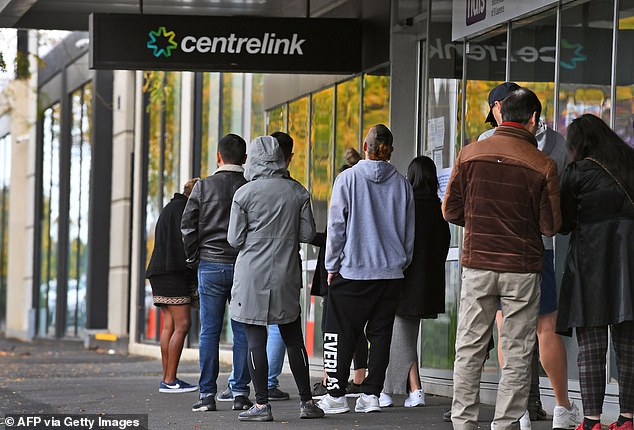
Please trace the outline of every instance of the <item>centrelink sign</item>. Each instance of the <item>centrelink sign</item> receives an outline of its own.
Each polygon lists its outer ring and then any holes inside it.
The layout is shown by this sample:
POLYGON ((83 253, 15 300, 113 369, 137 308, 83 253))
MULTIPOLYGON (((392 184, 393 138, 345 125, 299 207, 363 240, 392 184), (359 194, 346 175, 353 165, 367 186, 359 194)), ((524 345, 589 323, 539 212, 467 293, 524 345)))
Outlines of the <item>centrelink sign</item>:
POLYGON ((227 17, 150 15, 110 14, 92 14, 90 18, 90 67, 99 69, 168 70, 255 72, 338 73, 355 73, 361 71, 361 23, 354 19, 227 17))

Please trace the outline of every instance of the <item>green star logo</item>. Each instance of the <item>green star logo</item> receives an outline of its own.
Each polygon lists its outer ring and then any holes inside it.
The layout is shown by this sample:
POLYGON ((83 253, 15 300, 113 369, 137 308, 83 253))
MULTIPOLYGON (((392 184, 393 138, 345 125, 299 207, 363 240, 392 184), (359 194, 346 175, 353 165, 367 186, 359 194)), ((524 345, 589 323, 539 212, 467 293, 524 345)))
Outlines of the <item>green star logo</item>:
POLYGON ((569 70, 574 70, 577 66, 577 62, 587 61, 587 56, 583 52, 584 48, 582 44, 578 43, 571 43, 566 40, 562 38, 561 43, 561 56, 566 57, 566 61, 562 58, 560 61, 561 68, 562 67, 569 70), (571 58, 568 60, 569 57, 573 57, 571 58))
POLYGON ((178 46, 174 39, 176 35, 174 31, 167 31, 165 27, 161 26, 155 31, 150 31, 148 35, 149 39, 146 44, 147 48, 152 49, 155 57, 165 56, 166 58, 171 56, 171 51, 178 46))

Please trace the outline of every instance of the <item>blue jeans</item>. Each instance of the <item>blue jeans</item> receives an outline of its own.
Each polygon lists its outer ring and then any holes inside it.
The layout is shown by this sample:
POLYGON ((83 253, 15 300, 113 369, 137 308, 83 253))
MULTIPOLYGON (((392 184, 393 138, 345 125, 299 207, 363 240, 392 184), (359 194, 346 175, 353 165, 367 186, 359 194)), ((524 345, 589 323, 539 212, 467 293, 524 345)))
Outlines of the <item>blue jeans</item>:
POLYGON ((267 348, 268 364, 268 389, 272 389, 279 386, 278 376, 281 374, 284 362, 286 347, 284 343, 278 325, 268 325, 268 336, 266 350, 267 348))
MULTIPOLYGON (((217 379, 219 371, 219 348, 220 334, 223 326, 226 303, 230 300, 234 269, 234 265, 229 263, 217 263, 206 261, 200 261, 198 272, 198 288, 200 299, 200 315, 201 329, 199 345, 200 369, 200 376, 199 385, 201 398, 217 393, 217 379)), ((250 391, 248 386, 250 379, 247 362, 248 346, 243 324, 231 320, 233 336, 233 366, 236 377, 234 383, 231 387, 234 396, 239 395, 248 396, 250 391)))

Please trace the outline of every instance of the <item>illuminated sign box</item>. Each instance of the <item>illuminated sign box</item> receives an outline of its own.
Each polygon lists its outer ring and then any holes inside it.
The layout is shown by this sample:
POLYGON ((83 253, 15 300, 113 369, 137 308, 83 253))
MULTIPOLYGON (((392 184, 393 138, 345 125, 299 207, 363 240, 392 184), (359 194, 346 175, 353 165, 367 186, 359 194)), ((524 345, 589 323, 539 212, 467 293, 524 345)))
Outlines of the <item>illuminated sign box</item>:
POLYGON ((355 19, 304 18, 223 17, 115 14, 90 14, 90 67, 96 69, 170 70, 252 72, 335 73, 347 74, 361 72, 361 22, 355 19))

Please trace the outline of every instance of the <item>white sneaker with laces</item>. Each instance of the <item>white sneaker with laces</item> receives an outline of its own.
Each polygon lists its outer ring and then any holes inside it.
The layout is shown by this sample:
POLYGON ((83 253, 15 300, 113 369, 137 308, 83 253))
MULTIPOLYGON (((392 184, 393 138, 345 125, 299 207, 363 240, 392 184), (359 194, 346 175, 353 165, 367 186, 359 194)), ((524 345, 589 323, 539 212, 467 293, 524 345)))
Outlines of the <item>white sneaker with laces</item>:
POLYGON ((404 407, 410 407, 425 406, 425 395, 422 389, 418 389, 410 393, 409 394, 404 403, 404 407))
POLYGON ((582 421, 582 417, 578 408, 573 402, 570 410, 563 406, 555 406, 553 413, 552 428, 555 429, 571 430, 576 428, 582 421))
POLYGON ((332 414, 337 414, 349 412, 350 409, 347 403, 346 396, 334 397, 327 393, 318 403, 319 408, 323 410, 325 414, 329 415, 332 414))
POLYGON ((383 408, 384 407, 389 407, 393 406, 393 402, 391 397, 388 393, 381 392, 379 398, 379 406, 383 408))
POLYGON ((355 412, 361 412, 365 413, 374 412, 380 412, 379 399, 376 395, 370 394, 371 395, 365 394, 361 394, 357 400, 355 406, 355 412))

